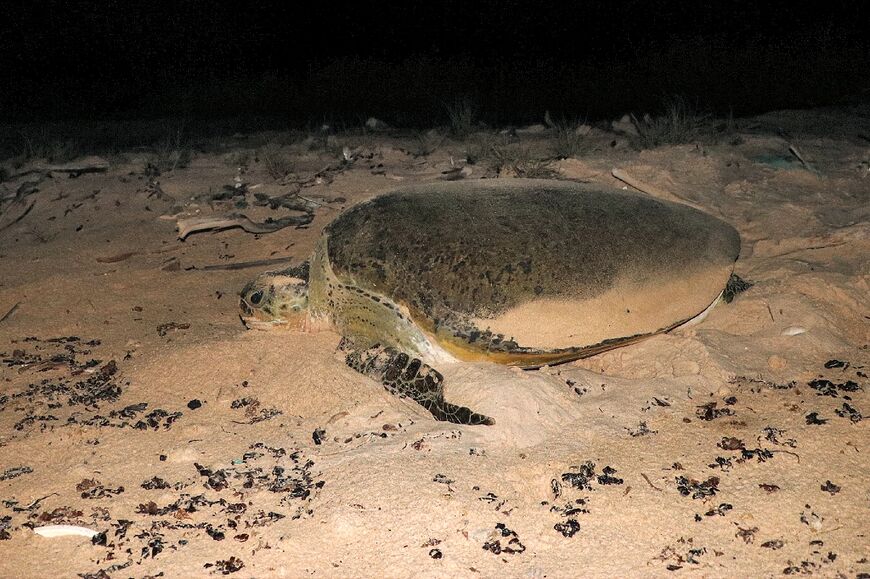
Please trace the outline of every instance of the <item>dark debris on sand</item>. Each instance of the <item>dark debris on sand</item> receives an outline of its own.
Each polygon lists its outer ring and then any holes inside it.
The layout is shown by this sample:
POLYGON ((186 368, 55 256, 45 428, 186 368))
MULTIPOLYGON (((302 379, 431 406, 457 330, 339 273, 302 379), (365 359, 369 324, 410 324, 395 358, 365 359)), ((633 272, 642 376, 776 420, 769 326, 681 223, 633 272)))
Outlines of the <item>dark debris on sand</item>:
POLYGON ((208 563, 204 564, 204 568, 209 569, 214 567, 214 572, 223 575, 228 575, 236 572, 242 569, 245 565, 243 561, 235 556, 232 556, 225 560, 219 560, 214 563, 208 563))
MULTIPOLYGON (((174 501, 161 503, 151 500, 141 503, 124 518, 114 520, 105 506, 82 508, 74 504, 47 510, 40 509, 42 498, 25 507, 12 500, 1 503, 12 512, 0 516, 0 541, 21 530, 49 524, 72 524, 99 530, 93 545, 105 550, 97 562, 116 562, 80 577, 105 577, 148 559, 158 559, 168 551, 181 552, 198 537, 217 542, 232 538, 234 543, 247 541, 254 530, 274 524, 283 519, 292 520, 313 515, 311 503, 325 484, 313 471, 314 463, 299 450, 288 450, 258 442, 250 445, 241 458, 219 467, 194 466, 201 481, 171 483, 155 475, 142 482, 141 488, 149 491, 178 492, 174 501), (287 513, 275 512, 272 500, 258 509, 257 501, 262 499, 264 493, 278 496, 277 504, 290 509, 287 513), (205 492, 189 492, 199 483, 205 492)), ((75 499, 87 501, 108 500, 125 491, 123 487, 110 487, 95 479, 84 479, 75 486, 75 499)), ((236 557, 228 557, 206 566, 215 574, 231 574, 243 568, 245 564, 236 557)))
POLYGON ((828 480, 820 486, 820 490, 827 492, 833 496, 841 491, 841 487, 830 480, 828 480))
POLYGON ((675 478, 677 485, 677 489, 682 496, 691 496, 692 499, 703 499, 714 496, 718 492, 720 479, 714 476, 702 481, 688 478, 683 476, 680 476, 675 478))
MULTIPOLYGON (((766 448, 757 448, 751 449, 747 448, 744 441, 735 437, 723 437, 717 445, 721 449, 729 451, 739 451, 739 455, 733 455, 729 457, 717 456, 713 462, 708 464, 710 469, 718 468, 724 471, 729 471, 735 464, 741 464, 754 459, 758 462, 765 462, 773 458, 774 452, 766 448)), ((777 437, 782 435, 785 432, 771 427, 767 427, 762 431, 766 433, 766 440, 774 441, 777 444, 789 446, 796 446, 796 442, 793 438, 782 442, 777 437)), ((789 452, 787 451, 779 450, 775 452, 789 452)))
POLYGON ((1 473, 0 474, 0 481, 4 481, 13 479, 23 475, 32 473, 33 469, 28 466, 20 466, 8 468, 1 473))
POLYGON ((588 514, 588 498, 576 496, 562 503, 555 503, 572 489, 579 491, 596 491, 596 484, 603 487, 624 484, 624 479, 616 476, 617 470, 610 466, 604 466, 601 470, 600 474, 596 472, 596 464, 590 460, 578 465, 573 465, 568 472, 564 472, 557 478, 551 479, 550 488, 554 502, 542 501, 542 506, 549 506, 550 512, 556 513, 561 516, 563 520, 554 524, 554 530, 567 538, 574 537, 580 530, 580 525, 576 518, 579 515, 588 514))
POLYGON ((516 532, 510 529, 504 523, 496 523, 495 530, 490 537, 483 545, 483 549, 497 555, 502 554, 521 554, 527 549, 521 542, 516 532))
MULTIPOLYGON (((859 392, 864 392, 864 386, 851 379, 837 381, 820 376, 808 382, 808 386, 819 396, 844 399, 845 400, 839 408, 833 410, 838 417, 845 418, 854 423, 860 422, 863 418, 861 411, 854 406, 853 396, 859 392)), ((854 372, 857 378, 866 378, 866 374, 860 371, 861 366, 853 367, 849 362, 835 359, 830 359, 822 365, 827 370, 840 370, 841 375, 851 368, 854 372)), ((819 425, 828 422, 828 420, 820 418, 817 412, 812 412, 806 415, 806 424, 811 425, 819 425)))
POLYGON ((723 416, 731 416, 735 414, 734 410, 730 408, 717 408, 718 404, 717 402, 711 402, 697 407, 696 412, 696 416, 700 419, 706 421, 711 421, 719 418, 723 416))
POLYGON ((817 395, 822 396, 838 397, 843 392, 853 393, 862 389, 860 385, 852 380, 848 380, 838 383, 822 378, 817 378, 808 383, 809 387, 817 392, 817 395))
MULTIPOLYGON (((290 507, 296 505, 296 511, 289 517, 296 519, 313 514, 310 505, 317 491, 324 486, 324 480, 316 481, 311 470, 314 464, 299 451, 291 452, 259 442, 251 445, 242 458, 223 468, 210 468, 195 463, 196 472, 205 479, 201 484, 208 492, 216 495, 181 493, 175 501, 163 506, 151 501, 138 505, 135 513, 142 517, 128 524, 143 529, 134 537, 140 539, 140 558, 156 557, 166 548, 180 550, 186 546, 193 531, 214 541, 224 541, 228 536, 239 542, 246 542, 250 536, 250 529, 264 527, 286 518, 285 514, 256 508, 247 496, 254 496, 263 491, 280 495, 280 504, 290 507), (173 542, 172 537, 185 537, 173 542)), ((205 566, 220 574, 231 574, 244 567, 244 563, 235 556, 205 566)), ((172 485, 156 475, 142 483, 143 488, 153 490, 182 489, 186 486, 180 483, 172 485)))
POLYGON ((576 533, 580 531, 580 526, 576 519, 568 519, 562 523, 558 523, 554 525, 554 529, 565 537, 568 538, 573 537, 576 533))
POLYGON ((282 414, 281 411, 275 408, 262 408, 259 399, 252 397, 245 397, 231 401, 231 409, 236 410, 243 410, 246 421, 232 421, 239 424, 253 424, 271 419, 282 414))
POLYGON ((138 415, 146 411, 149 404, 142 402, 112 409, 122 396, 124 388, 130 382, 123 382, 118 365, 114 359, 106 362, 92 356, 93 350, 102 344, 99 340, 85 341, 75 335, 41 340, 32 336, 21 341, 23 347, 14 349, 11 354, 0 352, 0 360, 8 367, 17 369, 20 374, 29 373, 47 375, 22 388, 0 395, 0 415, 7 412, 24 415, 14 421, 12 429, 26 435, 36 428, 43 431, 60 426, 75 425, 97 427, 132 428, 142 430, 168 429, 183 414, 157 408, 137 419, 138 415))
POLYGON ((835 414, 840 417, 849 419, 853 423, 859 422, 863 419, 863 415, 855 408, 849 404, 844 402, 840 408, 833 410, 835 414))
POLYGON ((809 413, 805 417, 805 421, 807 425, 823 425, 830 421, 819 416, 819 413, 814 411, 809 413))
POLYGON ((666 570, 673 572, 681 570, 687 565, 692 565, 697 566, 701 564, 700 558, 707 554, 707 547, 696 547, 694 543, 694 538, 690 537, 688 538, 680 537, 675 544, 664 547, 660 553, 655 559, 667 563, 666 570))

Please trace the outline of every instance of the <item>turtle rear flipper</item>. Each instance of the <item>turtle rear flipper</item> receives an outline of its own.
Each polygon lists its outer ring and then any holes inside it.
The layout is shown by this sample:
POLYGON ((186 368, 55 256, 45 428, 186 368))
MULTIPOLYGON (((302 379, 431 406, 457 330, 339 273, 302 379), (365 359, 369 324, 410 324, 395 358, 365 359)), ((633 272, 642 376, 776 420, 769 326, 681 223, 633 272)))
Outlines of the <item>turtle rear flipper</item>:
POLYGON ((401 397, 408 397, 427 409, 436 420, 469 425, 491 425, 495 423, 492 418, 474 412, 469 408, 452 404, 444 400, 443 385, 443 375, 420 360, 394 348, 377 345, 365 350, 350 349, 348 341, 343 341, 341 347, 344 352, 347 365, 361 373, 371 377, 382 383, 388 391, 401 397))
POLYGON ((723 298, 726 303, 731 303, 737 295, 750 289, 755 284, 740 278, 737 274, 732 273, 727 283, 722 295, 723 298))

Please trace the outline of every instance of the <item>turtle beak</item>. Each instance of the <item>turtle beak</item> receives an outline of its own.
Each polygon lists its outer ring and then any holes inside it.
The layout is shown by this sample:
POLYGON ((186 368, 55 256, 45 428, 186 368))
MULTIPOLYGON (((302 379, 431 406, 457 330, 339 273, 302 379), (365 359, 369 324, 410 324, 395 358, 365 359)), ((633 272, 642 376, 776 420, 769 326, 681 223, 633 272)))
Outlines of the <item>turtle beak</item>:
POLYGON ((239 317, 248 330, 269 330, 289 326, 287 320, 280 318, 275 318, 264 315, 261 309, 252 307, 242 296, 239 301, 239 306, 240 310, 239 317))
POLYGON ((273 320, 265 320, 257 315, 257 310, 251 306, 245 298, 243 293, 239 300, 239 317, 247 329, 259 329, 264 330, 272 327, 277 323, 273 320))
POLYGON ((254 281, 245 286, 239 296, 239 316, 246 327, 250 329, 259 329, 290 328, 303 327, 307 316, 307 284, 298 279, 267 273, 260 276, 254 281))

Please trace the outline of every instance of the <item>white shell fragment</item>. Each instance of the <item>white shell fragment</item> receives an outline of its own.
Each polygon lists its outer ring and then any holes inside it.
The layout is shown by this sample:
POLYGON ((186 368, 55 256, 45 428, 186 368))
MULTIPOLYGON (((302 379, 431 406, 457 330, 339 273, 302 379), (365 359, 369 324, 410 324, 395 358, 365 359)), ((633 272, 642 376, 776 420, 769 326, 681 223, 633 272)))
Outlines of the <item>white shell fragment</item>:
POLYGON ((34 533, 44 537, 51 538, 70 536, 78 536, 85 537, 90 539, 97 535, 97 531, 85 527, 73 525, 48 525, 39 527, 33 529, 34 533))
POLYGON ((806 333, 808 331, 804 328, 799 326, 790 326, 781 331, 781 335, 786 336, 794 336, 806 333))

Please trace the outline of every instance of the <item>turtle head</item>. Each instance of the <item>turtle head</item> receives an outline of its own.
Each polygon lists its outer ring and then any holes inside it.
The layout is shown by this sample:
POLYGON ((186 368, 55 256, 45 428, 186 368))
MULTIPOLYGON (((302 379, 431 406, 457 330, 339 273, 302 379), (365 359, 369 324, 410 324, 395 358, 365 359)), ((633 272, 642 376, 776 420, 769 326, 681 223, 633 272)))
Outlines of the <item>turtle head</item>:
POLYGON ((269 329, 275 327, 285 327, 293 329, 300 329, 304 327, 308 311, 308 284, 306 280, 276 272, 267 272, 260 275, 244 287, 240 294, 239 306, 241 319, 249 329, 269 329))

